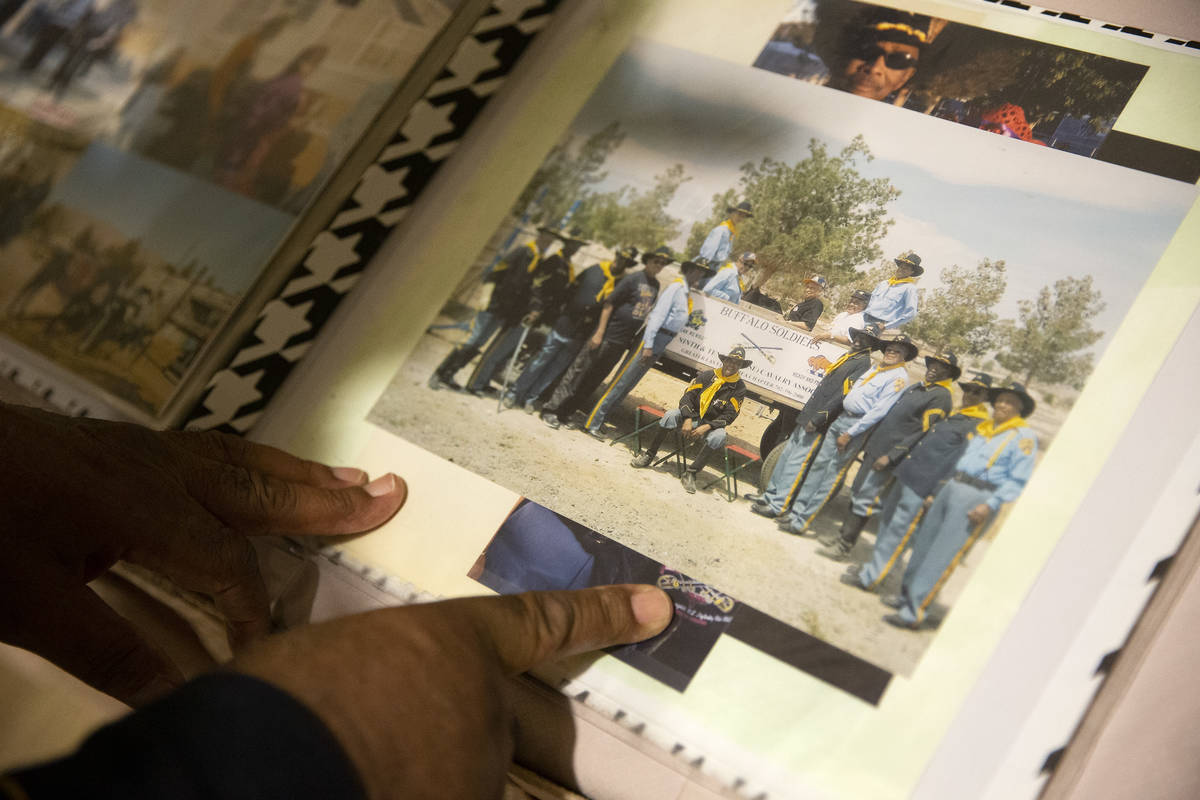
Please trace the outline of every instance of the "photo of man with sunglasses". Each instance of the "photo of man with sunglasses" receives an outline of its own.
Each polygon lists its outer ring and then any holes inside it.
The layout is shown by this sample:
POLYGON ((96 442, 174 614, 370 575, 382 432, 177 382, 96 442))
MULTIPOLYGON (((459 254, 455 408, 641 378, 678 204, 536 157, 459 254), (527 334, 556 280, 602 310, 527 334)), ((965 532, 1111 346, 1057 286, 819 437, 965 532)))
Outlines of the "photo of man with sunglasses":
POLYGON ((930 17, 886 8, 872 8, 861 16, 858 24, 848 27, 838 55, 838 62, 832 66, 828 86, 870 99, 902 103, 904 91, 917 71, 923 50, 932 38, 930 17))

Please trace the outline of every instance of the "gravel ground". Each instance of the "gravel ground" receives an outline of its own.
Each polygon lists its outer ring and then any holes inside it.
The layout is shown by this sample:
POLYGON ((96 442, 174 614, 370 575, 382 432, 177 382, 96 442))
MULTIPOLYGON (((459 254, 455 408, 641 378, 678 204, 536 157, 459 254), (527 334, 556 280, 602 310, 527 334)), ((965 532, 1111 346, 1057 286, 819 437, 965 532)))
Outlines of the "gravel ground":
MULTIPOLYGON (((783 621, 892 672, 909 676, 936 630, 913 632, 894 628, 881 620, 891 610, 880 604, 878 596, 843 585, 837 580, 845 566, 820 556, 817 540, 780 532, 773 521, 751 514, 746 499, 728 502, 720 484, 691 496, 684 492, 670 461, 655 469, 635 470, 628 466, 634 447, 632 438, 612 445, 566 429, 554 430, 519 409, 497 411, 497 401, 446 390, 432 392, 425 382, 461 333, 427 334, 371 412, 372 421, 436 454, 546 506, 644 554, 707 583, 783 621)), ((663 408, 675 407, 684 387, 682 382, 653 370, 626 400, 622 411, 609 420, 621 434, 633 430, 633 408, 644 402, 663 408)), ((770 420, 763 408, 751 400, 730 430, 730 439, 756 451, 760 433, 770 420)), ((958 570, 940 596, 943 603, 951 603, 988 547, 986 541, 978 543, 966 567, 958 570)), ((817 533, 837 528, 847 505, 847 489, 812 525, 817 533)), ((853 555, 865 561, 874 541, 872 525, 853 555)), ((902 570, 896 569, 885 583, 883 593, 897 592, 902 570)), ((935 623, 946 611, 945 605, 935 604, 929 616, 935 623)), ((711 462, 700 484, 719 477, 711 462)), ((757 480, 757 467, 747 470, 751 484, 757 480)), ((743 494, 755 486, 739 483, 743 494)))

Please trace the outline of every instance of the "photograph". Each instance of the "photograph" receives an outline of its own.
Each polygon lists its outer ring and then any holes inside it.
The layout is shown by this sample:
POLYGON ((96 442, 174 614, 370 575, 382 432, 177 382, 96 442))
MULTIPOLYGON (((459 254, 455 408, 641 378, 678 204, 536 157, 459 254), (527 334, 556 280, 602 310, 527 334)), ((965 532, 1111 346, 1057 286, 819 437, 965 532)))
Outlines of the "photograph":
POLYGON ((1016 139, 1094 158, 1148 68, 1137 64, 885 6, 840 0, 796 0, 754 62, 758 68, 1016 139))
MULTIPOLYGON (((91 143, 61 176, 49 176, 26 191, 37 192, 20 220, 12 220, 0 242, 0 332, 135 407, 154 414, 165 406, 203 347, 221 329, 292 222, 290 215, 193 177, 101 144, 91 143), (116 184, 126 190, 114 196, 108 189, 116 184)), ((15 216, 16 205, 6 208, 5 217, 15 216)))
POLYGON ((911 676, 1031 478, 1107 345, 1195 198, 1195 186, 1005 137, 692 52, 638 40, 618 59, 512 206, 370 413, 370 422, 749 607, 784 630, 825 643, 887 673, 911 676))

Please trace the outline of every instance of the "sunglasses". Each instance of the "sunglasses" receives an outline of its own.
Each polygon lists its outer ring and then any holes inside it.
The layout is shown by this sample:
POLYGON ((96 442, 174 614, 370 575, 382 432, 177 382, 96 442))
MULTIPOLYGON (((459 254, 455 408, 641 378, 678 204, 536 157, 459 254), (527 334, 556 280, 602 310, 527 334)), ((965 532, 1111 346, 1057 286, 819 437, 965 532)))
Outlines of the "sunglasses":
POLYGON ((893 70, 902 70, 916 67, 918 63, 918 58, 908 53, 900 52, 889 52, 874 44, 868 44, 857 49, 851 55, 851 59, 859 59, 869 64, 874 63, 878 58, 882 57, 886 67, 893 70))

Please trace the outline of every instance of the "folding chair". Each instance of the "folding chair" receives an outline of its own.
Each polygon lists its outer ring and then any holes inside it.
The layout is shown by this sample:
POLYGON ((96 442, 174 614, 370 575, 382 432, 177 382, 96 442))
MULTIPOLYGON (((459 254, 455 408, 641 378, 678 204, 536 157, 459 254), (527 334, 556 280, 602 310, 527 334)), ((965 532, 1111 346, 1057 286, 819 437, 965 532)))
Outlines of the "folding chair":
POLYGON ((719 482, 724 481, 728 502, 732 502, 738 497, 737 475, 743 470, 755 463, 761 463, 760 455, 735 444, 726 444, 724 450, 723 475, 705 484, 702 488, 707 489, 719 482), (745 459, 739 463, 738 458, 745 459))
MULTIPOLYGON (((610 447, 631 437, 635 438, 635 453, 642 453, 641 436, 643 431, 658 425, 665 412, 652 406, 646 405, 640 405, 635 409, 634 430, 629 433, 614 439, 610 442, 610 447), (643 424, 643 415, 650 419, 643 424)), ((677 474, 681 475, 685 464, 683 460, 683 443, 680 431, 677 427, 674 432, 675 448, 651 463, 651 467, 657 466, 672 458, 676 460, 677 474)))

